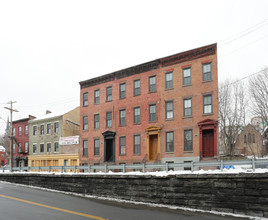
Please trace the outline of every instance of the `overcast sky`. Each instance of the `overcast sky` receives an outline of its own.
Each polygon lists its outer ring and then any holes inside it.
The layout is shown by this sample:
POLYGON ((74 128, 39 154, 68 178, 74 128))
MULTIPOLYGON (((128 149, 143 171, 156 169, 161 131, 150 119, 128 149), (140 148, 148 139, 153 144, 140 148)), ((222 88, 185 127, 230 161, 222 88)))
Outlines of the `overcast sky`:
POLYGON ((268 64, 268 0, 262 0, 229 0, 213 0, 161 1, 153 0, 117 1, 113 0, 103 1, 73 1, 43 0, 24 1, 0 0, 0 117, 5 120, 0 119, 0 134, 4 134, 5 122, 9 112, 4 108, 10 100, 18 102, 13 107, 20 111, 14 114, 14 119, 26 118, 29 114, 40 117, 48 109, 54 112, 69 110, 79 106, 79 81, 85 80, 135 65, 213 43, 218 43, 218 73, 220 83, 228 78, 239 79, 259 71, 268 64))

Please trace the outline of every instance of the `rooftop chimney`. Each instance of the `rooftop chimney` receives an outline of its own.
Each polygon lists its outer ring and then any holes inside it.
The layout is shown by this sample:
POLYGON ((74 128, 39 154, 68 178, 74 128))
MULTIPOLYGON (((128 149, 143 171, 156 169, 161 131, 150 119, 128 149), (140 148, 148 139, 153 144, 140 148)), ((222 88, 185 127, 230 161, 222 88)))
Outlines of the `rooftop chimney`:
POLYGON ((46 114, 48 114, 53 113, 49 110, 46 110, 46 114))

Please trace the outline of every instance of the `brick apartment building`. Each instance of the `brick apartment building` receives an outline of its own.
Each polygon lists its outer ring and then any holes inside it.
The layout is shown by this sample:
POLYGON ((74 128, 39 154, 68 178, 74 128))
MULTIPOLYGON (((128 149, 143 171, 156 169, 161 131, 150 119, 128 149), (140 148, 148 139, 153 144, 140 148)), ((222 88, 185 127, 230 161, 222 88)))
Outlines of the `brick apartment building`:
POLYGON ((13 132, 13 163, 15 167, 19 167, 28 166, 29 145, 29 123, 28 125, 29 120, 31 120, 35 118, 34 116, 29 115, 29 117, 27 118, 22 119, 14 121, 13 120, 12 126, 13 132))
POLYGON ((213 158, 217 156, 217 130, 218 108, 217 44, 210 45, 169 56, 118 71, 95 78, 80 82, 80 120, 81 150, 80 163, 85 164, 100 164, 108 162, 118 164, 124 163, 129 164, 135 163, 166 162, 175 163, 180 162, 199 161, 205 158, 213 158))

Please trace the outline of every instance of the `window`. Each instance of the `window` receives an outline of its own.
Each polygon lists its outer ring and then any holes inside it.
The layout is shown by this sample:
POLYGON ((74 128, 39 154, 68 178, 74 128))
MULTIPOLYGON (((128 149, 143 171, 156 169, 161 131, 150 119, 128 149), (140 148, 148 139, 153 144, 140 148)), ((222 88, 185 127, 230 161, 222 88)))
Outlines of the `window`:
POLYGON ((99 150, 100 152, 99 143, 99 139, 94 139, 94 155, 98 155, 100 154, 99 150))
POLYGON ((29 148, 28 150, 29 146, 28 142, 25 142, 25 153, 28 153, 29 148))
POLYGON ((88 140, 83 140, 83 156, 88 156, 88 140))
POLYGON ((154 105, 150 105, 149 108, 149 121, 156 121, 156 104, 152 104, 154 105))
POLYGON ((212 113, 212 96, 210 95, 205 95, 207 96, 203 96, 203 100, 204 110, 203 109, 205 115, 206 114, 212 113))
POLYGON ((18 146, 18 151, 21 152, 22 152, 21 143, 19 143, 18 146))
POLYGON ((255 134, 252 134, 252 143, 255 143, 255 134))
POLYGON ((13 143, 13 154, 15 151, 15 143, 13 143))
POLYGON ((33 126, 33 136, 36 136, 37 134, 37 126, 33 126))
POLYGON ((14 127, 13 129, 13 136, 17 135, 16 134, 16 131, 15 133, 16 129, 14 127))
POLYGON ((110 86, 111 87, 107 87, 106 90, 106 101, 109 102, 107 101, 112 101, 112 87, 110 86))
POLYGON ((56 142, 54 144, 54 152, 59 152, 59 144, 60 143, 56 142))
POLYGON ((193 149, 192 133, 192 130, 184 130, 184 151, 192 151, 193 149))
POLYGON ((57 133, 59 132, 59 122, 55 122, 54 125, 54 132, 57 133))
POLYGON ((21 136, 22 131, 22 127, 20 125, 19 127, 19 136, 21 136))
POLYGON ((120 155, 126 155, 126 137, 124 136, 119 138, 120 146, 120 155))
POLYGON ((41 153, 44 152, 44 144, 40 144, 40 151, 41 153))
POLYGON ((166 152, 174 152, 174 133, 172 132, 166 132, 166 152))
POLYGON ((244 143, 247 143, 247 137, 248 136, 244 135, 244 143))
POLYGON ((212 80, 211 73, 211 63, 206 63, 208 64, 203 64, 203 81, 208 81, 212 80))
POLYGON ((173 101, 169 101, 167 102, 166 103, 166 119, 173 119, 173 101))
POLYGON ((40 134, 43 135, 44 135, 44 125, 40 125, 40 134))
POLYGON ((140 154, 140 135, 134 135, 134 154, 140 154))
POLYGON ((191 68, 186 68, 184 69, 183 70, 183 85, 191 85, 191 68))
POLYGON ((83 130, 88 130, 88 116, 83 116, 83 130))
POLYGON ((51 124, 47 124, 47 134, 51 134, 51 124))
POLYGON ((28 125, 25 125, 25 135, 27 135, 29 131, 29 129, 28 125))
POLYGON ((106 127, 112 127, 112 112, 106 112, 106 127))
POLYGON ((100 102, 100 90, 95 90, 94 93, 94 104, 99 104, 100 102))
POLYGON ((51 152, 51 143, 47 143, 47 152, 51 152))
POLYGON ((188 99, 184 99, 184 115, 185 117, 192 116, 192 99, 190 98, 188 99))
POLYGON ((173 88, 173 72, 168 72, 170 73, 166 73, 165 76, 165 88, 168 89, 173 88))
POLYGON ((120 126, 122 126, 126 125, 126 111, 124 110, 120 110, 119 114, 120 112, 120 126))
POLYGON ((248 142, 250 145, 251 141, 251 134, 249 132, 248 137, 248 142))
POLYGON ((153 76, 149 77, 149 92, 155 92, 156 90, 156 76, 153 76))
POLYGON ((37 145, 35 144, 33 144, 33 153, 36 153, 37 151, 37 145))
POLYGON ((139 124, 140 122, 140 107, 135 107, 134 110, 134 122, 135 124, 139 124))
POLYGON ((99 114, 95 114, 94 117, 94 128, 97 129, 99 128, 99 114))
POLYGON ((140 80, 135 80, 134 83, 134 96, 140 95, 140 80))
POLYGON ((83 106, 88 106, 88 92, 84 92, 86 93, 83 93, 83 106))
POLYGON ((126 85, 127 84, 123 83, 121 84, 120 85, 120 99, 122 99, 126 97, 126 85))

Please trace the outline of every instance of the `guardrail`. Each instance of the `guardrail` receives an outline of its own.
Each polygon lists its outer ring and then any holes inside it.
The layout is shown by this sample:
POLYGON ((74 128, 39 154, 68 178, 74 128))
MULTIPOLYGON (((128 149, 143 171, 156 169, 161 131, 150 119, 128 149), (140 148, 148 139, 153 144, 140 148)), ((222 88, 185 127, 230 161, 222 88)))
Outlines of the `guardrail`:
MULTIPOLYGON (((171 169, 180 168, 182 169, 187 168, 192 171, 202 168, 209 167, 218 167, 222 172, 224 168, 231 167, 235 165, 251 165, 254 172, 256 168, 268 168, 268 159, 256 159, 252 158, 251 160, 242 160, 222 161, 224 160, 218 161, 208 161, 185 163, 168 163, 146 164, 136 164, 128 165, 124 164, 118 165, 106 165, 108 164, 100 165, 87 165, 79 166, 81 165, 73 166, 49 166, 27 167, 13 167, 11 171, 16 171, 23 172, 21 171, 34 172, 41 172, 45 171, 50 172, 59 172, 63 173, 68 171, 76 173, 78 170, 84 172, 89 172, 87 173, 102 171, 106 173, 113 170, 118 172, 119 170, 124 173, 128 170, 138 170, 142 172, 160 170, 168 172, 171 169)), ((10 167, 0 167, 0 171, 4 172, 6 171, 10 171, 10 167)))

